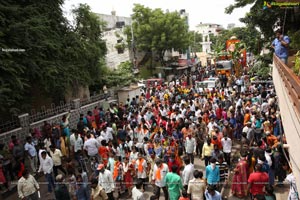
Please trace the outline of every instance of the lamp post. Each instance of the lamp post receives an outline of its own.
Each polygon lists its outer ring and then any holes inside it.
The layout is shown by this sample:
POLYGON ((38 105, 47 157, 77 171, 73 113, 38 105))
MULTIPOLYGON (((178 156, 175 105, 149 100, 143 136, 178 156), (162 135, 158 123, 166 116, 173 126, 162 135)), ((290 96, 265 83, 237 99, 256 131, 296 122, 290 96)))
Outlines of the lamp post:
POLYGON ((136 53, 134 41, 134 37, 133 26, 133 21, 131 24, 131 38, 132 36, 131 40, 131 44, 133 53, 133 57, 132 61, 134 66, 134 69, 136 69, 136 53))

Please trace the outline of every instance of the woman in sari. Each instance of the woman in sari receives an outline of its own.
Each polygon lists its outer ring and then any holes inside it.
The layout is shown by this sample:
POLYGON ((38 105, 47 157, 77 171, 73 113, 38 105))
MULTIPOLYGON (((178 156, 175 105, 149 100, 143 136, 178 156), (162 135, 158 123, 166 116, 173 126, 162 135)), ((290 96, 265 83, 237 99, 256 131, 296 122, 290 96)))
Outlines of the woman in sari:
POLYGON ((134 162, 129 162, 129 158, 127 157, 126 157, 123 164, 124 177, 125 185, 128 190, 128 197, 131 197, 131 192, 133 187, 133 183, 134 171, 135 173, 134 168, 134 162))
POLYGON ((234 170, 234 174, 231 189, 233 195, 238 197, 239 198, 243 198, 247 196, 247 170, 248 172, 247 156, 246 152, 242 152, 241 155, 240 161, 238 163, 235 169, 234 170))
POLYGON ((67 137, 64 135, 63 134, 60 138, 60 149, 63 156, 68 157, 69 157, 69 141, 68 137, 67 137))
POLYGON ((108 162, 108 159, 109 155, 108 157, 109 150, 108 148, 105 140, 102 140, 101 142, 101 146, 99 147, 98 152, 101 158, 104 165, 107 166, 108 162))
POLYGON ((70 138, 70 135, 69 122, 70 113, 66 114, 68 115, 63 115, 61 124, 60 124, 61 126, 62 131, 63 129, 63 133, 66 137, 70 138))

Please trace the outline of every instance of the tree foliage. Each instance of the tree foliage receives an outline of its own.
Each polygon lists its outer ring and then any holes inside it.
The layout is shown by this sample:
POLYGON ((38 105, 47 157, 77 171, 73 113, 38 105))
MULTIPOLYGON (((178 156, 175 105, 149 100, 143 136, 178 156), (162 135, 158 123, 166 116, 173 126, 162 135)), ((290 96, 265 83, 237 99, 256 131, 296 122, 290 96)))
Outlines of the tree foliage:
MULTIPOLYGON (((156 53, 159 57, 162 62, 163 60, 163 55, 166 50, 182 50, 187 49, 190 43, 190 39, 186 19, 182 18, 178 12, 163 12, 162 9, 155 9, 153 10, 149 8, 139 4, 135 4, 133 9, 132 20, 132 24, 134 40, 136 49, 147 52, 152 52, 156 53)), ((131 27, 127 27, 125 32, 127 35, 128 43, 132 43, 131 27)))
POLYGON ((107 68, 106 74, 104 79, 106 84, 110 87, 119 86, 124 86, 129 85, 133 82, 136 81, 136 77, 134 75, 132 70, 133 68, 132 63, 129 61, 128 61, 121 63, 115 70, 109 69, 107 68))
POLYGON ((272 61, 272 57, 273 55, 271 52, 270 54, 266 54, 262 56, 258 56, 256 57, 256 61, 254 65, 250 68, 249 73, 253 76, 258 76, 262 78, 263 79, 265 79, 270 76, 270 69, 269 65, 272 61))
POLYGON ((203 39, 202 36, 202 34, 194 31, 190 31, 189 34, 189 40, 191 44, 192 53, 193 52, 202 52, 202 45, 201 43, 203 39))
POLYGON ((252 6, 249 13, 246 14, 245 17, 241 18, 240 21, 245 23, 251 27, 258 27, 268 41, 270 41, 274 34, 274 29, 281 28, 286 32, 289 30, 291 31, 295 31, 300 29, 300 21, 299 12, 297 13, 296 9, 283 9, 277 6, 272 6, 271 8, 263 9, 264 4, 265 0, 235 0, 235 3, 227 7, 224 11, 228 14, 231 14, 234 9, 244 7, 252 4, 252 6))
POLYGON ((251 52, 255 54, 259 54, 260 50, 262 46, 260 44, 261 39, 261 35, 258 30, 257 31, 254 27, 248 26, 246 27, 236 27, 230 30, 223 30, 217 37, 216 41, 217 41, 222 44, 224 44, 224 49, 225 47, 226 41, 230 39, 233 36, 235 36, 244 43, 245 43, 248 52, 251 52))
POLYGON ((63 0, 39 1, 24 1, 8 0, 0 2, 0 45, 2 49, 14 49, 10 52, 2 50, 0 57, 1 62, 0 69, 0 103, 1 113, 6 112, 12 109, 21 109, 23 113, 22 106, 26 104, 30 105, 36 95, 33 91, 39 91, 39 93, 51 98, 55 101, 59 101, 64 100, 64 94, 68 89, 76 90, 78 86, 86 86, 96 81, 99 77, 101 73, 101 68, 104 64, 103 59, 106 52, 105 42, 101 38, 101 24, 95 15, 90 12, 90 8, 86 5, 81 5, 73 11, 75 18, 75 27, 69 25, 68 21, 64 18, 62 8, 63 0), (16 53, 16 49, 23 49, 16 53))

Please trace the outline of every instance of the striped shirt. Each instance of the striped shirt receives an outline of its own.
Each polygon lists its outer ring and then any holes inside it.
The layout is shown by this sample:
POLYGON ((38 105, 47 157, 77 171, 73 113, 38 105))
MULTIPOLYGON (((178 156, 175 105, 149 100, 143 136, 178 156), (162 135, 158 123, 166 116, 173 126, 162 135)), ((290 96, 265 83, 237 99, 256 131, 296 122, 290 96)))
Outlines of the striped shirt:
POLYGON ((217 162, 216 161, 216 166, 218 166, 220 171, 220 182, 224 182, 227 178, 228 180, 228 172, 229 170, 228 165, 225 161, 221 163, 217 162))

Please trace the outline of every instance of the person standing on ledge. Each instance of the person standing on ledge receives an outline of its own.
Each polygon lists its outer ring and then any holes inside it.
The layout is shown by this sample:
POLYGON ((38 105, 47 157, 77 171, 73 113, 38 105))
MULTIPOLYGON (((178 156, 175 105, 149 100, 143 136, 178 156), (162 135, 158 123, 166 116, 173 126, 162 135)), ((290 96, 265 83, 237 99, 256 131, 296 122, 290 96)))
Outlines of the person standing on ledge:
POLYGON ((284 36, 281 30, 278 30, 274 33, 276 33, 276 37, 274 41, 272 43, 272 47, 273 47, 275 51, 275 55, 283 62, 286 64, 287 64, 288 60, 288 49, 290 41, 289 37, 288 36, 284 36))
POLYGON ((105 97, 106 102, 108 99, 108 89, 106 85, 103 86, 103 90, 105 97))

